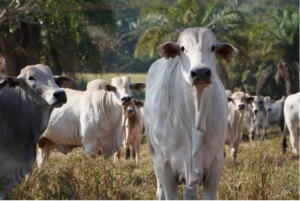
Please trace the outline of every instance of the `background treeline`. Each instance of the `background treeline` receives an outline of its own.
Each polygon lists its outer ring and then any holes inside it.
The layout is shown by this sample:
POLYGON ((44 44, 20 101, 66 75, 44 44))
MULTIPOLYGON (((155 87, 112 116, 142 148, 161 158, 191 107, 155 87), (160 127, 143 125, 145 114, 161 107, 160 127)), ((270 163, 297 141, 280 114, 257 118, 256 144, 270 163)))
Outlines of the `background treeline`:
POLYGON ((12 75, 18 75, 21 68, 30 64, 43 63, 51 67, 55 74, 66 74, 80 79, 82 73, 132 72, 137 73, 146 73, 151 65, 159 56, 156 49, 159 44, 168 41, 177 42, 176 29, 183 29, 191 27, 217 28, 217 38, 219 42, 228 41, 240 50, 240 54, 229 64, 218 59, 218 73, 226 89, 246 91, 250 94, 270 95, 275 99, 279 99, 283 95, 299 92, 299 0, 214 0, 210 1, 190 0, 82 0, 0 0, 0 66, 1 74, 12 75))

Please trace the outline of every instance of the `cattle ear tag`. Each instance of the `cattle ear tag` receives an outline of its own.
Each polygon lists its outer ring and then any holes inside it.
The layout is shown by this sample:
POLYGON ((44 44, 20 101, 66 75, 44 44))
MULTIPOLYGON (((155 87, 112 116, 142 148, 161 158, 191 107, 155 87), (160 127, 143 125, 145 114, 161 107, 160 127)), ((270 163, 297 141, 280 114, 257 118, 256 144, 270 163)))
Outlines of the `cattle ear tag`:
POLYGON ((230 56, 230 52, 228 55, 227 53, 227 58, 231 57, 230 56))
POLYGON ((231 63, 231 60, 227 60, 226 63, 231 63))
POLYGON ((66 82, 64 79, 63 83, 65 84, 66 82))
POLYGON ((140 88, 139 91, 139 93, 142 93, 142 88, 140 88))
POLYGON ((69 85, 65 87, 63 88, 69 88, 71 86, 69 85))

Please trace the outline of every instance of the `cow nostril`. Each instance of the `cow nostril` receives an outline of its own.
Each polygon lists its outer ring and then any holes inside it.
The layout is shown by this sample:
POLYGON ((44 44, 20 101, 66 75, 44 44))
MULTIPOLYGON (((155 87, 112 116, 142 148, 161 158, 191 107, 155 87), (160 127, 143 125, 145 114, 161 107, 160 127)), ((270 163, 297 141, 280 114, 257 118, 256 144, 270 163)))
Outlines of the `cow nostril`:
POLYGON ((211 77, 211 72, 212 71, 208 70, 205 75, 208 77, 211 77))
POLYGON ((193 71, 191 71, 191 77, 194 78, 197 76, 197 73, 193 71))
POLYGON ((59 92, 55 92, 54 95, 55 98, 59 98, 61 93, 59 92))

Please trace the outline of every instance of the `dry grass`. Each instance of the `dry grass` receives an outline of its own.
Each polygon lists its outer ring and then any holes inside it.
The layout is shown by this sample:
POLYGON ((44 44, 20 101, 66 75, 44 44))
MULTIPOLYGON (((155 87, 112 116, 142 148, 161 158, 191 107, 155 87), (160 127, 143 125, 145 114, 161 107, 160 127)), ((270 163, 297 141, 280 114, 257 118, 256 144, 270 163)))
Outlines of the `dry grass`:
MULTIPOLYGON (((91 158, 85 158, 81 148, 76 149, 70 154, 65 156, 54 151, 46 164, 39 173, 35 165, 31 180, 22 183, 10 193, 10 199, 138 199, 145 200, 156 199, 155 195, 156 191, 156 180, 146 137, 144 135, 143 139, 140 164, 136 165, 132 159, 126 161, 122 156, 122 164, 114 166, 113 157, 105 160, 101 157, 91 158)), ((277 127, 271 130, 268 140, 241 144, 238 153, 237 163, 233 163, 229 156, 229 150, 226 146, 227 157, 225 159, 223 174, 219 187, 218 194, 218 199, 276 199, 299 200, 299 156, 292 156, 290 144, 286 154, 282 156, 281 147, 281 141, 282 137, 277 127)), ((202 186, 200 186, 200 191, 199 200, 202 196, 202 186)), ((180 194, 182 197, 182 188, 180 188, 180 194)))

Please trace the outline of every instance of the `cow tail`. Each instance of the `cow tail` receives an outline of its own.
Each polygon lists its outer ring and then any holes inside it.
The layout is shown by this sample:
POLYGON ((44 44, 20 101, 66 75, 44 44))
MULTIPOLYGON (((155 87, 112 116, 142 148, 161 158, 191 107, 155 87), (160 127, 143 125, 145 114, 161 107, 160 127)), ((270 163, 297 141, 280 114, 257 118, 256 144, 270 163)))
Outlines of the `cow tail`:
POLYGON ((126 151, 126 159, 127 161, 130 157, 130 148, 128 147, 126 151))
POLYGON ((284 135, 282 143, 283 147, 282 148, 283 154, 285 154, 287 146, 286 137, 286 129, 287 131, 286 127, 287 127, 285 122, 284 129, 284 135))

